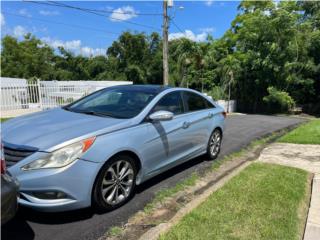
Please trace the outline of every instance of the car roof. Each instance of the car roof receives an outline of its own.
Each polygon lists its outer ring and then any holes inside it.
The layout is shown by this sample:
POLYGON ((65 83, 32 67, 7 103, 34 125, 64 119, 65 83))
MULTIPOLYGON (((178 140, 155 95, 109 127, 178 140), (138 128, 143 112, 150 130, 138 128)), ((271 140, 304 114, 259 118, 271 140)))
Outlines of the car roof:
POLYGON ((141 91, 146 92, 153 93, 157 94, 167 89, 173 88, 169 86, 157 85, 146 85, 132 84, 130 85, 118 85, 106 88, 109 89, 119 89, 124 90, 141 91))

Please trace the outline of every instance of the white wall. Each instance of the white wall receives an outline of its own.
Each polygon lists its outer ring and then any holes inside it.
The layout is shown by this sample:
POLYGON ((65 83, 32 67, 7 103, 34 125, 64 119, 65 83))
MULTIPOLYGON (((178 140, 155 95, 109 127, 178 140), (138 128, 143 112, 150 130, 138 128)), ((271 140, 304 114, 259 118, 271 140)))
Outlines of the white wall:
MULTIPOLYGON (((235 112, 236 110, 236 101, 234 100, 230 100, 229 105, 229 112, 235 112)), ((228 101, 224 100, 220 100, 216 101, 216 102, 225 109, 226 112, 228 108, 228 101)))

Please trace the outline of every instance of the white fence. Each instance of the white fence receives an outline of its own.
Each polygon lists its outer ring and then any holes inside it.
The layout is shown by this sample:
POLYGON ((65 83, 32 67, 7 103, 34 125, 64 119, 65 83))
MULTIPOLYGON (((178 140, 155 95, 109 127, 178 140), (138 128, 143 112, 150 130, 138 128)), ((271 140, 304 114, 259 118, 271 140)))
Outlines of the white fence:
POLYGON ((226 110, 224 111, 228 111, 229 113, 237 111, 236 110, 236 101, 234 100, 226 101, 228 100, 219 100, 216 102, 226 110), (228 106, 229 104, 229 108, 228 106))
MULTIPOLYGON (((216 103, 222 107, 223 107, 225 111, 229 113, 237 111, 236 110, 236 100, 229 100, 231 101, 225 100, 217 100, 216 103)), ((212 99, 213 98, 206 93, 202 93, 206 96, 207 96, 212 99)))
POLYGON ((132 84, 132 82, 124 81, 38 81, 35 83, 27 83, 26 79, 1 78, 0 84, 1 86, 1 104, 0 102, 1 117, 13 117, 41 110, 65 105, 102 88, 113 86, 115 85, 132 84))

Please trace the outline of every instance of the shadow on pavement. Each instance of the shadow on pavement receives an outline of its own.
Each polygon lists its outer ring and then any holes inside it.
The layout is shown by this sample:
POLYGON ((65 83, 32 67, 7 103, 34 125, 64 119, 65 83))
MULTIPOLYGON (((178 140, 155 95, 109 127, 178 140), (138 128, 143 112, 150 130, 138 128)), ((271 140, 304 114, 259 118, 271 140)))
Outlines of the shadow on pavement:
POLYGON ((8 240, 22 239, 26 240, 30 240, 34 239, 35 235, 34 231, 32 229, 28 223, 24 219, 20 219, 17 215, 14 219, 2 226, 1 227, 1 239, 8 240))
POLYGON ((166 179, 171 177, 192 167, 205 161, 206 161, 204 157, 202 156, 200 156, 184 163, 173 168, 168 170, 165 172, 154 177, 138 186, 137 185, 136 192, 139 193, 140 193, 153 186, 161 182, 166 179))
MULTIPOLYGON (((91 218, 96 214, 108 214, 108 212, 101 213, 97 212, 92 208, 88 208, 77 210, 57 213, 39 212, 35 210, 23 207, 20 207, 17 214, 15 218, 6 224, 1 227, 1 235, 2 239, 7 240, 22 239, 27 240, 36 238, 34 232, 30 226, 28 222, 43 224, 52 224, 56 225, 79 221, 84 220, 91 218)), ((198 157, 193 159, 151 179, 140 185, 136 189, 136 193, 140 194, 152 186, 156 185, 164 180, 173 176, 204 161, 205 161, 204 157, 198 157)), ((126 203, 130 205, 130 202, 126 203)))

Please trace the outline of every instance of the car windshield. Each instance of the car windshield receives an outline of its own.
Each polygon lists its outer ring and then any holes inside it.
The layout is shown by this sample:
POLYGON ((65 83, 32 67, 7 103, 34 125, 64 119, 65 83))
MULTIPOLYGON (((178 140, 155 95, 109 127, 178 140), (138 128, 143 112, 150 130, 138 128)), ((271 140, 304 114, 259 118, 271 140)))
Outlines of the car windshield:
POLYGON ((63 108, 69 111, 100 116, 110 117, 117 118, 123 118, 125 119, 134 117, 139 114, 154 97, 158 93, 150 91, 138 89, 134 89, 127 88, 123 89, 119 88, 120 89, 114 88, 116 89, 108 89, 97 92, 82 99, 63 108))

